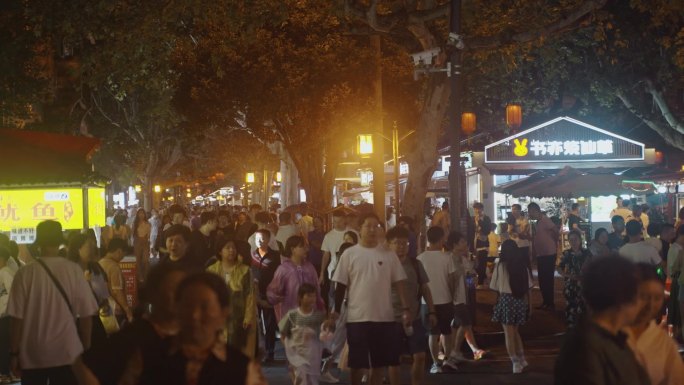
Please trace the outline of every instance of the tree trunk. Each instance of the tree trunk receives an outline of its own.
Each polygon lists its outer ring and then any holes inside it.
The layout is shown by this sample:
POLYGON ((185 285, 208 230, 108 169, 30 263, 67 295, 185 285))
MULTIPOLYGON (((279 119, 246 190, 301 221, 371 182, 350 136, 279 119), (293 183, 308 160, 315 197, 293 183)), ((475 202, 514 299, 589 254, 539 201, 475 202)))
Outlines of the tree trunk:
POLYGON ((405 194, 401 206, 403 215, 413 218, 416 226, 415 230, 420 234, 424 233, 425 222, 424 205, 429 183, 436 167, 438 154, 438 141, 444 116, 448 107, 450 88, 443 75, 434 75, 430 78, 427 90, 429 94, 425 101, 415 136, 421 138, 407 155, 407 161, 409 165, 409 172, 405 194))
POLYGON ((295 153, 291 153, 293 161, 298 171, 302 186, 306 192, 307 202, 311 208, 317 211, 326 211, 332 207, 332 195, 334 176, 334 170, 337 165, 338 157, 325 157, 322 150, 302 155, 295 153))

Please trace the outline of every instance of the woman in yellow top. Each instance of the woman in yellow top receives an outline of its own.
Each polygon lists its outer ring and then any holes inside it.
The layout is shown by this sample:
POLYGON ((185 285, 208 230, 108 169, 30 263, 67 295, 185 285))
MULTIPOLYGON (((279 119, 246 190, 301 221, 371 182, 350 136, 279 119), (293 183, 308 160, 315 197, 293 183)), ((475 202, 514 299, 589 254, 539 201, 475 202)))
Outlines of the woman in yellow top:
POLYGON ((219 241, 217 245, 217 261, 208 267, 207 271, 217 274, 226 282, 230 292, 230 316, 226 322, 225 335, 230 346, 237 348, 250 358, 254 358, 256 351, 256 305, 253 291, 252 278, 249 266, 243 261, 250 261, 250 245, 244 241, 237 241, 224 239, 219 241))

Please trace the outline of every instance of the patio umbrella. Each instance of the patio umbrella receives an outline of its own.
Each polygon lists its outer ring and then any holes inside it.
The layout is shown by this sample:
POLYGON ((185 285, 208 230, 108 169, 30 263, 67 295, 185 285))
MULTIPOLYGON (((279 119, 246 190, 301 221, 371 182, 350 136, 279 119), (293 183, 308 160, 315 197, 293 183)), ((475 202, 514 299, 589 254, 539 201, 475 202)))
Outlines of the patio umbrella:
POLYGON ((588 172, 583 172, 567 166, 556 175, 551 177, 542 179, 535 183, 529 183, 515 190, 512 195, 516 197, 525 196, 538 198, 549 197, 568 198, 630 194, 641 193, 641 194, 653 191, 654 187, 653 183, 633 181, 624 181, 625 178, 601 168, 588 172))
POLYGON ((533 191, 537 191, 536 186, 552 176, 541 171, 538 171, 524 178, 517 179, 494 187, 493 190, 500 193, 511 195, 515 197, 526 196, 526 192, 533 191))

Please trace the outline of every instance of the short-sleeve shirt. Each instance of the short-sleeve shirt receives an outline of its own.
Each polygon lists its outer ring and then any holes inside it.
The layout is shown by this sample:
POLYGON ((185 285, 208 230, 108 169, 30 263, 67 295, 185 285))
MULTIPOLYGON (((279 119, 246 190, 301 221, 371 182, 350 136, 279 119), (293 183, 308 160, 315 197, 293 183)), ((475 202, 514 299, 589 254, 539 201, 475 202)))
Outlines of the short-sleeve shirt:
POLYGON ((428 285, 432 295, 434 305, 452 303, 452 294, 449 285, 450 275, 456 271, 452 258, 450 253, 446 253, 441 251, 424 251, 417 258, 423 265, 429 279, 428 285))
POLYGON ((455 271, 455 284, 453 296, 453 305, 466 304, 467 299, 467 295, 465 283, 465 280, 467 272, 463 256, 454 254, 452 252, 452 260, 454 265, 455 271))
POLYGON ((662 259, 656 249, 652 246, 641 240, 640 242, 628 243, 623 246, 619 249, 619 255, 624 258, 628 259, 634 263, 648 263, 654 265, 661 263, 662 259))
POLYGON ((333 229, 325 235, 321 248, 322 251, 330 253, 331 258, 327 270, 330 278, 332 279, 333 273, 337 265, 338 261, 337 253, 340 247, 344 242, 344 234, 346 233, 346 229, 341 231, 333 229))
MULTIPOLYGON (((409 310, 416 320, 420 316, 419 312, 421 292, 421 285, 429 283, 429 279, 420 261, 412 260, 408 257, 402 262, 402 266, 407 277, 407 279, 404 284, 404 288, 408 303, 409 310)), ((393 286, 392 291, 392 299, 394 311, 395 321, 402 322, 403 306, 397 291, 393 286)))
POLYGON ((23 326, 20 342, 19 361, 23 369, 35 369, 69 365, 84 351, 76 328, 75 317, 89 317, 97 313, 98 307, 94 297, 80 266, 66 259, 59 257, 50 257, 42 259, 63 288, 75 314, 71 313, 65 300, 43 267, 37 262, 31 263, 19 270, 15 276, 10 294, 7 312, 9 316, 23 320, 23 326))
POLYGON ((348 290, 347 311, 347 322, 394 322, 394 313, 392 303, 392 284, 407 278, 403 268, 396 254, 389 250, 381 247, 368 248, 358 244, 345 250, 341 256, 336 270, 332 280, 347 286, 348 290))
POLYGON ((559 234, 557 227, 547 216, 543 215, 536 223, 533 241, 533 244, 535 252, 535 256, 541 256, 556 255, 557 251, 558 236, 559 234))
POLYGON ((124 290, 124 282, 122 273, 119 264, 115 261, 109 258, 105 257, 98 262, 104 271, 107 276, 107 281, 109 282, 111 290, 124 290))

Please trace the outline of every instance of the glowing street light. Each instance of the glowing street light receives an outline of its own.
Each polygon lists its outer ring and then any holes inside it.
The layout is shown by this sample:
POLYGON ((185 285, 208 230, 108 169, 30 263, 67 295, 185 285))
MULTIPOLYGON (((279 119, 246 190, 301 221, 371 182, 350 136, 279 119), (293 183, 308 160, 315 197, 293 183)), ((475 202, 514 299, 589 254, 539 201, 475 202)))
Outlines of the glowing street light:
POLYGON ((253 172, 249 172, 247 173, 246 174, 246 180, 245 178, 246 183, 251 184, 255 182, 255 173, 253 172))
POLYGON ((134 191, 138 193, 142 191, 142 187, 139 185, 135 185, 134 189, 136 190, 134 191))
POLYGON ((276 172, 276 182, 281 183, 282 181, 282 176, 281 172, 276 172))
POLYGON ((159 193, 161 192, 161 186, 159 185, 155 185, 154 188, 154 192, 159 193))
POLYGON ((357 136, 357 152, 362 158, 366 158, 370 157, 373 152, 373 141, 372 134, 361 134, 357 136))

